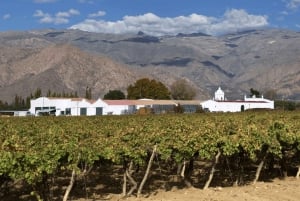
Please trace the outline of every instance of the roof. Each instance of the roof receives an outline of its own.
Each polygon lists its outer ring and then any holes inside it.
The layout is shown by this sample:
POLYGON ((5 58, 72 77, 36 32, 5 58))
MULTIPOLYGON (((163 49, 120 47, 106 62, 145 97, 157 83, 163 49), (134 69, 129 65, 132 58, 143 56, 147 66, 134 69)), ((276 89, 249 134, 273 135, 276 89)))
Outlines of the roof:
POLYGON ((76 101, 80 102, 81 101, 85 101, 91 103, 93 103, 97 101, 93 99, 79 98, 75 98, 59 97, 40 97, 35 99, 44 98, 46 98, 50 100, 68 100, 76 102, 76 101))
POLYGON ((148 99, 145 99, 141 100, 136 100, 136 104, 139 105, 176 105, 176 103, 174 101, 170 100, 156 100, 148 99))
POLYGON ((147 99, 131 100, 126 99, 122 100, 102 100, 109 105, 176 105, 176 103, 174 101, 170 100, 157 100, 147 99))
POLYGON ((126 99, 122 100, 104 100, 102 101, 109 105, 136 105, 136 101, 134 100, 129 100, 126 99))
POLYGON ((200 102, 202 101, 198 100, 174 100, 175 103, 182 105, 200 105, 200 102))
POLYGON ((90 103, 94 103, 97 101, 93 99, 79 98, 71 98, 71 101, 85 101, 90 103))
POLYGON ((251 101, 237 100, 232 100, 228 101, 224 100, 226 101, 215 101, 218 102, 235 103, 269 103, 266 101, 253 101, 255 100, 251 101))

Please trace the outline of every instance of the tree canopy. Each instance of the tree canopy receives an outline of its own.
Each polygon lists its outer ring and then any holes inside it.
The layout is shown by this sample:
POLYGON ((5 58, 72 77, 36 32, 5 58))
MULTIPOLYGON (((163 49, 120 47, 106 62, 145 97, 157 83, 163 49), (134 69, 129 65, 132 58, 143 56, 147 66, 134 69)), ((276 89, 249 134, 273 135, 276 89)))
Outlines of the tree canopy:
POLYGON ((254 96, 259 97, 260 96, 260 92, 259 91, 252 88, 250 88, 250 96, 254 96))
POLYGON ((172 84, 170 88, 172 96, 173 99, 178 100, 191 100, 195 98, 196 94, 196 89, 189 84, 186 79, 178 79, 172 84))
POLYGON ((85 97, 87 99, 92 99, 92 92, 91 88, 87 86, 86 88, 85 97))
POLYGON ((122 91, 118 90, 109 90, 109 92, 105 94, 103 99, 106 100, 118 100, 125 99, 125 95, 122 91))
POLYGON ((128 89, 127 87, 127 98, 130 99, 140 99, 144 98, 155 99, 160 99, 167 100, 171 98, 171 94, 169 90, 162 82, 154 80, 155 79, 150 80, 149 78, 144 78, 137 80, 133 85, 129 85, 128 89))

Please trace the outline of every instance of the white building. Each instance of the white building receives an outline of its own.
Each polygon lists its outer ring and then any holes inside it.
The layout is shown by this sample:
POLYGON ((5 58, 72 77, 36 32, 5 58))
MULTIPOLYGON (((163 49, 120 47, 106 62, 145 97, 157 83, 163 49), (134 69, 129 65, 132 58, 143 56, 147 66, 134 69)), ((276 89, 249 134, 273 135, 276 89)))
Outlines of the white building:
POLYGON ((225 94, 223 90, 222 90, 220 86, 215 93, 214 100, 217 101, 224 101, 225 99, 225 94))
POLYGON ((215 96, 212 100, 208 100, 201 103, 202 108, 211 112, 240 112, 245 110, 254 109, 274 109, 274 101, 269 100, 262 97, 255 97, 255 96, 248 98, 245 95, 244 100, 236 100, 230 101, 225 98, 225 94, 220 87, 219 87, 217 91, 215 92, 215 96))
POLYGON ((129 114, 133 114, 135 113, 137 108, 136 106, 136 102, 133 100, 103 100, 107 105, 108 106, 104 108, 104 114, 107 115, 116 115, 129 114))
POLYGON ((67 115, 76 116, 85 115, 89 116, 94 115, 103 115, 103 108, 107 108, 107 104, 100 99, 96 100, 89 100, 82 98, 55 98, 45 97, 41 97, 30 101, 31 106, 29 110, 30 113, 36 115, 36 116, 43 115, 53 115, 57 116, 62 115, 67 115))
MULTIPOLYGON (((138 100, 103 100, 108 106, 108 107, 104 109, 104 114, 111 114, 115 115, 126 114, 133 114, 137 112, 140 108, 151 108, 153 112, 157 114, 162 113, 166 113, 172 111, 174 111, 174 107, 177 106, 177 103, 171 100, 162 100, 144 99, 140 99, 138 100)), ((200 102, 198 102, 198 103, 200 107, 200 102)))
POLYGON ((148 107, 153 109, 155 113, 161 113, 173 109, 173 106, 177 104, 169 100, 152 100, 148 99, 140 100, 100 100, 102 99, 94 100, 90 100, 82 98, 57 98, 41 97, 30 101, 31 106, 29 110, 30 114, 37 116, 46 115, 53 115, 58 116, 62 115, 79 116, 84 115, 88 116, 97 115, 112 115, 133 114, 139 109, 143 107, 148 107))
POLYGON ((238 112, 246 110, 262 108, 267 109, 274 109, 274 101, 262 98, 254 97, 247 98, 245 95, 244 100, 227 101, 223 90, 219 87, 215 93, 215 97, 211 100, 201 102, 197 100, 184 101, 172 100, 154 100, 150 99, 132 100, 90 100, 82 98, 58 98, 42 97, 31 100, 31 106, 29 110, 30 114, 38 116, 43 115, 53 115, 58 116, 62 115, 79 116, 84 115, 88 116, 99 115, 113 115, 132 114, 136 113, 139 109, 144 107, 149 108, 156 114, 174 112, 174 108, 179 105, 182 107, 185 113, 195 113, 200 107, 211 112, 238 112))

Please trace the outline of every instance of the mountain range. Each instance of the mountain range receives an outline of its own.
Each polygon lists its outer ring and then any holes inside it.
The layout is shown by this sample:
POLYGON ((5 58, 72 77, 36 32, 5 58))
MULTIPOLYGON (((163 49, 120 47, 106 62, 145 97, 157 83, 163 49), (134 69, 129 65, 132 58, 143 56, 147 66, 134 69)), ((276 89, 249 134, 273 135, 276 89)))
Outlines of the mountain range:
POLYGON ((84 96, 87 87, 92 89, 93 98, 101 98, 110 90, 119 89, 126 93, 126 88, 138 79, 146 77, 158 80, 169 86, 178 79, 183 78, 187 79, 189 83, 197 89, 197 99, 207 99, 212 97, 215 90, 220 86, 225 92, 227 99, 241 99, 245 94, 249 94, 251 88, 258 90, 263 94, 272 91, 276 92, 278 99, 300 100, 300 32, 278 29, 251 30, 219 36, 212 36, 200 33, 156 37, 147 35, 142 32, 135 34, 107 34, 86 32, 78 30, 40 30, 9 32, 0 32, 0 100, 11 102, 16 94, 25 97, 32 93, 38 88, 42 89, 45 95, 48 90, 55 92, 78 92, 79 96, 84 96))

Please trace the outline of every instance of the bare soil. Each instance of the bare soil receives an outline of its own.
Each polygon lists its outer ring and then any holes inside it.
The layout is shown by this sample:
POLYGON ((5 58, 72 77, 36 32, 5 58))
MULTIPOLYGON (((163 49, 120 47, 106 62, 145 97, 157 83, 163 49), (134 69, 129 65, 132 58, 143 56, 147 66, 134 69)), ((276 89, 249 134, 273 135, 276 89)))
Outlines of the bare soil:
MULTIPOLYGON (((300 201, 300 179, 295 179, 295 170, 284 179, 279 179, 280 177, 271 177, 267 175, 261 175, 262 179, 254 185, 251 182, 254 175, 245 177, 246 180, 245 185, 232 187, 232 182, 221 172, 217 172, 210 187, 206 190, 202 190, 208 175, 199 171, 194 171, 192 178, 194 188, 187 188, 183 181, 175 175, 163 174, 155 168, 148 180, 142 193, 142 197, 136 198, 136 190, 131 197, 122 198, 122 192, 123 172, 121 167, 113 166, 107 166, 93 171, 85 177, 77 177, 77 181, 72 190, 69 199, 73 201, 127 201, 300 201)), ((32 188, 21 181, 17 182, 10 182, 5 186, 3 184, 0 192, 0 201, 34 201, 38 200, 34 196, 30 195, 32 188)), ((47 180, 53 183, 50 191, 52 195, 49 200, 54 201, 61 201, 67 186, 68 186, 70 178, 70 174, 65 174, 58 177, 53 181, 47 180)), ((141 181, 141 175, 135 175, 136 181, 141 181)), ((127 190, 131 187, 129 184, 127 190)), ((200 166, 197 165, 198 170, 200 166)))
MULTIPOLYGON (((141 198, 132 197, 120 199, 119 195, 111 195, 105 198, 112 201, 126 200, 127 201, 300 201, 300 179, 296 179, 293 177, 289 177, 283 180, 278 179, 268 182, 259 182, 254 185, 249 185, 234 187, 215 187, 205 190, 194 188, 178 189, 174 188, 169 191, 164 191, 160 190, 141 198)), ((100 200, 104 200, 104 198, 100 200)))

